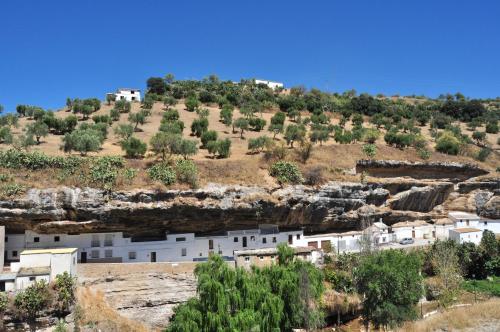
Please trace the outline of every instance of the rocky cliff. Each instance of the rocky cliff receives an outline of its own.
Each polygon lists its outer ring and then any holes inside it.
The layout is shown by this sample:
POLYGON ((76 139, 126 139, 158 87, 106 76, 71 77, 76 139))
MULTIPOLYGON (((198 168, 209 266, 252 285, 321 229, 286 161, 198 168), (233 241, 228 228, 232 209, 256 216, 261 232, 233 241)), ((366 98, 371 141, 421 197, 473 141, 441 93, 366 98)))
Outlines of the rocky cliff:
POLYGON ((444 181, 424 181, 401 179, 391 179, 391 181, 372 182, 367 184, 331 182, 319 187, 291 186, 275 190, 257 187, 210 185, 198 190, 172 190, 166 191, 138 190, 123 192, 110 192, 89 188, 66 188, 30 189, 24 197, 7 201, 0 201, 0 225, 5 225, 8 232, 21 232, 28 228, 42 233, 63 232, 77 233, 82 232, 121 231, 132 236, 160 236, 166 232, 195 232, 200 234, 255 227, 261 223, 276 223, 283 229, 304 228, 305 232, 340 231, 360 229, 367 223, 383 218, 384 222, 390 223, 406 220, 431 220, 445 216, 450 209, 476 212, 488 218, 500 218, 500 179, 480 182, 470 181, 456 184, 444 181))

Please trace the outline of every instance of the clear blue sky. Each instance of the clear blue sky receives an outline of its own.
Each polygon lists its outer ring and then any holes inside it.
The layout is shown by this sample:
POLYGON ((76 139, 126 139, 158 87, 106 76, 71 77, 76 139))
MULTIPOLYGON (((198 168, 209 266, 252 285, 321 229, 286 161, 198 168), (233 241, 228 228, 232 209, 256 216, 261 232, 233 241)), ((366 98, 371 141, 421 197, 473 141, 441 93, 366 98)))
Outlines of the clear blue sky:
POLYGON ((254 77, 283 81, 286 86, 303 85, 331 91, 343 91, 354 88, 359 92, 394 94, 424 94, 435 97, 440 93, 459 91, 472 97, 497 97, 500 93, 500 1, 462 1, 458 0, 410 1, 205 1, 90 1, 28 0, 30 1, 0 1, 0 103, 9 111, 22 102, 52 109, 64 105, 66 97, 101 97, 118 87, 144 87, 147 78, 173 72, 178 79, 200 78, 216 72, 220 78, 235 80, 254 77))

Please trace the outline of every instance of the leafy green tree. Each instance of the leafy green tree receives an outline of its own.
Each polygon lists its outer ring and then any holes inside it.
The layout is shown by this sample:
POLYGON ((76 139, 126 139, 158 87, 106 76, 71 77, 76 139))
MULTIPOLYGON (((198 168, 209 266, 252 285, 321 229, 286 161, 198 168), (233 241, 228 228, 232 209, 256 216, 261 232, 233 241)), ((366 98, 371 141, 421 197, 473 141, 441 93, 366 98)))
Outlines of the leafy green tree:
POLYGON ((195 140, 183 139, 182 139, 178 148, 177 153, 183 156, 184 159, 186 159, 190 156, 196 155, 198 151, 197 143, 195 140))
POLYGON ((134 132, 134 128, 131 124, 121 123, 114 127, 114 135, 120 139, 120 141, 123 141, 128 139, 132 136, 134 132))
POLYGON ((372 144, 364 144, 362 148, 363 153, 370 158, 371 158, 375 157, 377 150, 377 149, 376 145, 372 144))
POLYGON ((45 281, 42 280, 34 283, 15 295, 14 304, 28 324, 31 332, 36 332, 37 318, 42 311, 47 308, 50 301, 50 296, 48 286, 45 281))
POLYGON ((120 118, 120 113, 118 109, 114 108, 110 110, 110 115, 109 115, 113 122, 114 121, 118 121, 120 118))
POLYGON ((257 138, 250 138, 248 142, 248 150, 249 150, 253 153, 258 153, 259 151, 263 151, 264 148, 268 146, 272 143, 272 141, 269 137, 265 136, 261 136, 257 138))
POLYGON ((297 141, 302 142, 305 137, 306 133, 305 128, 301 125, 290 124, 286 129, 284 136, 285 139, 288 145, 289 144, 293 149, 293 143, 297 141))
POLYGON ((220 112, 220 121, 227 127, 231 125, 233 121, 233 112, 234 108, 233 106, 228 104, 224 104, 220 112))
POLYGON ((67 271, 62 274, 57 275, 53 285, 53 288, 55 292, 55 298, 54 304, 58 313, 59 317, 62 317, 66 314, 70 312, 70 308, 75 302, 76 298, 75 294, 76 288, 76 282, 75 278, 71 276, 67 271))
POLYGON ((138 126, 139 124, 143 125, 144 124, 146 120, 146 116, 145 112, 141 110, 141 111, 134 113, 130 113, 128 117, 129 123, 130 121, 133 125, 134 123, 134 131, 138 131, 138 126))
POLYGON ((477 143, 478 144, 483 143, 486 138, 486 132, 473 131, 472 137, 477 143))
POLYGON ((111 93, 106 95, 106 101, 108 105, 111 105, 111 103, 116 101, 116 95, 111 93))
POLYGON ((129 137, 129 138, 122 141, 121 143, 121 147, 126 153, 126 157, 131 158, 136 158, 143 157, 146 152, 147 148, 147 144, 143 142, 139 139, 135 137, 129 137))
POLYGON ((165 122, 162 120, 159 130, 164 132, 176 134, 182 135, 184 128, 184 122, 177 120, 173 121, 165 122))
POLYGON ((156 155, 160 155, 163 161, 166 161, 167 154, 170 158, 176 151, 179 151, 182 140, 182 137, 179 135, 170 133, 162 132, 160 131, 153 136, 150 141, 150 145, 151 149, 156 155))
POLYGON ((244 139, 243 135, 245 130, 248 130, 249 128, 249 122, 247 119, 243 118, 238 118, 233 122, 233 126, 234 128, 238 128, 240 131, 240 138, 243 139, 244 139))
POLYGON ((365 257, 355 271, 355 280, 358 293, 362 295, 363 301, 362 309, 364 321, 372 323, 375 327, 393 328, 400 325, 407 320, 412 320, 418 318, 415 309, 416 305, 423 294, 421 270, 422 263, 418 254, 412 252, 408 253, 398 250, 388 249, 365 257))
POLYGON ((128 101, 124 99, 122 99, 116 101, 114 106, 116 110, 117 110, 121 113, 129 113, 131 110, 131 103, 128 101))
POLYGON ((219 158, 228 158, 230 155, 231 140, 227 138, 225 139, 213 141, 209 141, 207 144, 207 148, 208 152, 214 155, 218 155, 219 158))
POLYGON ((191 96, 187 98, 185 102, 186 110, 190 112, 192 112, 196 111, 199 107, 199 103, 198 99, 195 96, 191 96))
POLYGON ((276 178, 278 182, 282 185, 287 183, 294 184, 299 184, 303 182, 303 178, 299 168, 295 163, 284 161, 278 161, 271 166, 269 173, 271 176, 276 178))
POLYGON ((179 112, 175 109, 169 108, 163 113, 162 122, 170 122, 179 120, 179 112))
POLYGON ((498 121, 495 120, 495 121, 488 122, 485 127, 485 129, 486 133, 495 134, 497 134, 499 131, 498 121))
POLYGON ((191 125, 191 130, 192 134, 198 137, 201 137, 204 132, 208 130, 208 119, 206 118, 197 118, 199 119, 194 119, 191 125))
POLYGON ((208 143, 211 141, 216 141, 218 137, 218 135, 216 131, 212 130, 207 130, 209 131, 205 131, 201 136, 201 138, 202 148, 206 148, 208 143))
POLYGON ((198 170, 195 163, 191 160, 183 159, 178 159, 175 164, 175 168, 178 182, 180 182, 189 184, 192 188, 198 188, 198 170))
POLYGON ((44 122, 40 121, 36 121, 36 122, 29 124, 26 128, 28 133, 36 138, 36 143, 40 145, 40 138, 42 137, 46 137, 49 133, 49 129, 47 125, 44 122))
POLYGON ((249 126, 252 127, 252 130, 257 131, 261 131, 266 125, 266 120, 265 120, 261 118, 254 118, 256 117, 249 119, 249 126))
POLYGON ((364 131, 363 139, 366 143, 373 144, 377 141, 380 136, 380 131, 375 129, 369 128, 365 130, 364 131))
POLYGON ((4 326, 4 315, 7 310, 9 302, 9 298, 7 294, 4 292, 0 292, 0 330, 3 330, 4 326))
POLYGON ((320 142, 320 146, 330 138, 330 132, 328 128, 323 126, 318 128, 313 129, 310 133, 310 138, 311 142, 315 143, 320 142))
POLYGON ((10 127, 5 126, 1 126, 3 127, 0 127, 0 143, 7 144, 11 144, 13 141, 13 136, 10 127))
POLYGON ((161 95, 165 94, 167 87, 165 81, 160 77, 150 77, 147 81, 147 83, 148 93, 152 93, 154 94, 161 95))
POLYGON ((65 152, 69 153, 73 151, 78 151, 83 156, 87 155, 88 152, 95 152, 100 149, 104 139, 102 132, 96 129, 88 128, 90 129, 77 129, 70 133, 66 133, 62 140, 63 144, 62 143, 61 149, 65 152))
POLYGON ((446 307, 450 305, 455 299, 460 290, 460 286, 462 282, 462 271, 456 245, 451 239, 447 241, 437 241, 432 245, 430 253, 430 262, 432 266, 434 274, 436 275, 436 296, 438 301, 441 306, 446 307))
POLYGON ((496 238, 495 233, 489 230, 485 230, 482 235, 480 246, 481 250, 490 257, 494 257, 498 255, 500 255, 500 243, 496 238))

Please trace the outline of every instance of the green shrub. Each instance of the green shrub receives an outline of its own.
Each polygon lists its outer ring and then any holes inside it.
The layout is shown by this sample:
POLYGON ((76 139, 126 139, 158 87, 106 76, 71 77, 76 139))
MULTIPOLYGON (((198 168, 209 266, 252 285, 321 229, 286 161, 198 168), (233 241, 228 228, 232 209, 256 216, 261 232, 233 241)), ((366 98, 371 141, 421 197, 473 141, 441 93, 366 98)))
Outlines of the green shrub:
POLYGON ((365 143, 374 144, 380 136, 380 131, 376 129, 370 128, 369 128, 364 131, 363 139, 365 143))
POLYGON ((206 148, 208 143, 211 141, 216 141, 218 137, 218 135, 216 131, 212 130, 209 130, 202 133, 201 138, 202 148, 206 148))
POLYGON ((260 131, 264 128, 266 124, 266 120, 259 118, 252 118, 250 119, 249 120, 249 126, 255 131, 260 131))
POLYGON ((125 180, 130 183, 131 183, 136 176, 137 176, 138 170, 139 169, 131 168, 127 168, 123 170, 122 175, 125 180))
POLYGON ((94 122, 95 123, 101 123, 110 124, 112 121, 111 117, 108 115, 94 115, 92 118, 92 119, 94 122))
POLYGON ((8 183, 0 186, 0 196, 2 199, 14 197, 19 195, 25 192, 26 188, 23 186, 19 184, 15 183, 8 183))
POLYGON ((10 180, 10 176, 6 174, 0 173, 0 182, 8 182, 10 180))
POLYGON ((159 181, 168 186, 174 184, 176 180, 176 174, 173 168, 165 163, 158 163, 150 167, 147 171, 148 175, 151 179, 155 181, 159 181))
POLYGON ((198 170, 195 163, 191 160, 181 159, 177 159, 176 164, 175 171, 176 169, 177 180, 180 182, 189 184, 193 188, 198 188, 198 170))
POLYGON ((295 163, 284 161, 278 161, 271 166, 270 172, 269 172, 271 176, 275 177, 280 184, 288 183, 295 184, 299 184, 303 182, 303 178, 301 173, 298 167, 295 163))
POLYGON ((209 153, 214 155, 215 156, 216 155, 220 158, 228 158, 230 155, 230 151, 231 143, 230 139, 226 138, 226 139, 208 142, 207 147, 209 153))
POLYGON ((460 152, 461 146, 459 139, 457 138, 450 132, 444 131, 440 136, 436 142, 436 148, 435 146, 436 151, 452 155, 456 155, 460 152))
POLYGON ((120 118, 120 114, 119 110, 118 110, 114 108, 110 110, 110 115, 109 115, 112 121, 118 121, 120 118))
POLYGON ((419 148, 418 150, 417 148, 417 153, 420 158, 424 160, 428 160, 431 156, 431 152, 426 148, 419 148))
POLYGON ((375 144, 365 144, 362 146, 362 150, 364 154, 370 158, 376 157, 375 156, 377 152, 377 148, 375 144))
POLYGON ((160 126, 159 131, 175 134, 182 134, 182 133, 184 129, 184 122, 179 120, 173 120, 175 121, 167 122, 162 122, 160 126))
POLYGON ((487 122, 485 129, 486 133, 495 134, 497 134, 499 131, 499 127, 497 122, 496 121, 492 121, 488 123, 487 122))
POLYGON ((201 136, 204 132, 208 130, 208 120, 209 119, 205 118, 194 119, 191 125, 191 130, 192 134, 198 137, 202 137, 201 136))
POLYGON ((255 153, 261 151, 267 146, 272 143, 272 141, 269 137, 265 136, 259 136, 261 137, 254 138, 250 138, 248 142, 248 150, 249 150, 253 153, 255 153))
POLYGON ((475 157, 475 159, 479 161, 484 162, 491 153, 491 149, 489 148, 482 148, 477 154, 475 157))
POLYGON ((118 170, 124 167, 125 163, 122 157, 114 156, 105 156, 92 159, 91 160, 90 170, 89 174, 91 183, 97 186, 108 190, 112 189, 116 182, 118 175, 118 170))
POLYGON ((126 157, 130 158, 134 158, 143 157, 146 152, 147 148, 147 144, 143 142, 139 139, 135 137, 129 137, 129 138, 121 142, 121 147, 126 153, 126 157))

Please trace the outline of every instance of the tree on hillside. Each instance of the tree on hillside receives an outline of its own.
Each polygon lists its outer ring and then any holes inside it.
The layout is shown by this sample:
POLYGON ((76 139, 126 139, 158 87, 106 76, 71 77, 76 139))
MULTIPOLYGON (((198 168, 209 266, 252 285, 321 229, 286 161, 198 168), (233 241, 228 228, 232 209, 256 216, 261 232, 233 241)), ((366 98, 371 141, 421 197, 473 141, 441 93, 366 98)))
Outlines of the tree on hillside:
POLYGON ((249 122, 247 119, 243 118, 239 118, 235 120, 233 124, 234 127, 240 129, 240 138, 243 139, 244 139, 243 134, 245 130, 248 130, 249 126, 249 122))
POLYGON ((3 330, 4 326, 4 315, 7 310, 9 302, 9 298, 5 292, 0 292, 0 330, 3 330))
POLYGON ((117 125, 114 128, 114 132, 115 136, 119 138, 121 141, 126 140, 132 136, 134 132, 134 127, 130 124, 126 124, 122 123, 117 125))
POLYGON ((25 319, 29 326, 31 332, 36 332, 37 318, 42 311, 47 308, 50 301, 50 295, 47 283, 43 279, 42 281, 38 281, 29 286, 15 296, 14 303, 16 307, 20 312, 21 316, 25 319))
POLYGON ((62 317, 70 312, 71 307, 75 302, 76 298, 75 294, 76 288, 76 279, 67 272, 62 273, 64 274, 58 274, 52 286, 55 292, 54 305, 58 313, 58 317, 62 317))
POLYGON ((111 93, 106 95, 106 101, 108 105, 111 105, 111 103, 116 101, 116 95, 111 93))
POLYGON ((36 121, 36 122, 29 124, 26 128, 27 132, 32 135, 35 136, 37 145, 38 144, 40 144, 40 138, 43 137, 47 136, 49 132, 49 128, 48 127, 44 122, 40 121, 36 121))
POLYGON ((121 113, 129 113, 131 109, 131 103, 128 101, 123 99, 121 100, 116 101, 114 107, 121 113))
POLYGON ((474 131, 472 135, 472 137, 476 142, 478 144, 483 143, 486 138, 486 133, 484 132, 474 131))
POLYGON ((301 125, 290 124, 286 129, 284 136, 287 143, 288 144, 289 144, 292 149, 293 147, 294 142, 298 141, 302 141, 305 137, 306 132, 305 130, 305 126, 301 125))
POLYGON ((151 150, 157 155, 161 156, 162 160, 165 161, 168 154, 169 157, 177 151, 178 151, 181 144, 182 138, 180 135, 170 133, 162 132, 158 132, 151 138, 150 143, 151 150))
POLYGON ((204 117, 203 118, 195 119, 193 121, 191 125, 191 133, 196 136, 199 137, 201 137, 204 132, 208 130, 208 119, 204 117))
POLYGON ((146 114, 141 109, 141 111, 134 113, 130 113, 128 117, 129 122, 131 122, 134 126, 134 131, 139 131, 138 126, 139 124, 143 125, 145 123, 146 119, 146 114))
POLYGON ((148 90, 149 93, 153 93, 158 95, 162 95, 165 94, 166 90, 166 84, 164 80, 160 77, 151 77, 146 81, 148 90))
POLYGON ((198 99, 195 96, 191 96, 187 98, 185 102, 186 110, 190 112, 192 112, 196 111, 199 107, 199 103, 198 99))
POLYGON ((99 150, 104 140, 103 133, 97 129, 88 128, 86 129, 77 129, 70 133, 65 134, 62 140, 62 144, 61 149, 65 152, 69 153, 73 151, 78 151, 83 156, 87 155, 88 152, 95 152, 99 150))
POLYGON ((233 109, 232 105, 226 104, 224 104, 220 112, 220 121, 227 127, 231 126, 231 125, 233 121, 233 109))
POLYGON ((421 270, 421 261, 417 253, 389 249, 381 251, 363 258, 359 266, 355 271, 354 275, 358 292, 363 298, 362 313, 366 323, 370 322, 376 327, 393 328, 400 325, 405 321, 417 318, 415 307, 423 293, 421 270))
POLYGON ((120 142, 121 147, 123 151, 124 150, 126 154, 126 157, 131 158, 136 158, 143 157, 146 152, 147 148, 147 145, 139 139, 135 137, 130 137, 120 142))

